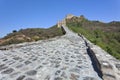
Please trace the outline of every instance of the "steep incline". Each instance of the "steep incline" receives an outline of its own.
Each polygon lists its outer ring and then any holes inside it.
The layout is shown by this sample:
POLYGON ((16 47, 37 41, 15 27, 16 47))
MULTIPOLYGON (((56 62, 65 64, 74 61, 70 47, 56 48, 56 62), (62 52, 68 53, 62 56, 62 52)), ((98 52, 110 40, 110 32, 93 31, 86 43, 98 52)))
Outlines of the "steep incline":
POLYGON ((0 80, 101 80, 101 78, 99 78, 97 74, 94 70, 92 64, 92 63, 87 53, 86 46, 84 40, 76 34, 71 31, 66 27, 63 26, 67 34, 61 37, 57 37, 52 39, 46 40, 30 43, 26 43, 20 44, 13 46, 14 47, 10 49, 5 51, 0 51, 0 80))

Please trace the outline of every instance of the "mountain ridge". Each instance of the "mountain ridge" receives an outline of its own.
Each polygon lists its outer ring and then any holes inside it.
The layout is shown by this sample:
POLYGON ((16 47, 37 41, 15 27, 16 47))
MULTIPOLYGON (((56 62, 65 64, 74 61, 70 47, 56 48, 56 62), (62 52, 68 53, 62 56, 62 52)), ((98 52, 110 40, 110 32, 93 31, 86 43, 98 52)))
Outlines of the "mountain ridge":
POLYGON ((60 36, 64 34, 63 33, 61 29, 62 28, 57 28, 57 25, 53 26, 47 29, 39 28, 32 28, 22 29, 18 31, 14 30, 13 31, 13 32, 8 34, 4 37, 1 39, 0 40, 0 46, 8 45, 13 44, 21 43, 24 42, 28 42, 42 40, 52 38, 56 36, 60 36))

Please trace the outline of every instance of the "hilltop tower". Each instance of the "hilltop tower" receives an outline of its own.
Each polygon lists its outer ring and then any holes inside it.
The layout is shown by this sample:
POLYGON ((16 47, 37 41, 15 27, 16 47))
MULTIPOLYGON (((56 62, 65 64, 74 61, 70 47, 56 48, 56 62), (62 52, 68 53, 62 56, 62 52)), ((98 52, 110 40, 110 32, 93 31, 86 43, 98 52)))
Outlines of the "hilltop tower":
POLYGON ((58 27, 65 26, 66 26, 66 20, 64 18, 62 21, 58 21, 57 25, 58 27))
POLYGON ((58 27, 65 26, 66 26, 66 19, 70 19, 75 16, 71 14, 70 14, 66 15, 66 16, 63 20, 59 21, 58 21, 57 25, 58 27))

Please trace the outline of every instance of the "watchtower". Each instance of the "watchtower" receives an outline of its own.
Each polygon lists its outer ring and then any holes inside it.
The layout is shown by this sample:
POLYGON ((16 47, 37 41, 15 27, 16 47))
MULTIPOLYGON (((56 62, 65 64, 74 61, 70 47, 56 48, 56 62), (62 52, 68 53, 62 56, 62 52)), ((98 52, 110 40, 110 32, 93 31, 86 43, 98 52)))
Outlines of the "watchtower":
POLYGON ((65 26, 66 26, 66 20, 64 18, 62 21, 58 21, 57 25, 58 27, 65 26))

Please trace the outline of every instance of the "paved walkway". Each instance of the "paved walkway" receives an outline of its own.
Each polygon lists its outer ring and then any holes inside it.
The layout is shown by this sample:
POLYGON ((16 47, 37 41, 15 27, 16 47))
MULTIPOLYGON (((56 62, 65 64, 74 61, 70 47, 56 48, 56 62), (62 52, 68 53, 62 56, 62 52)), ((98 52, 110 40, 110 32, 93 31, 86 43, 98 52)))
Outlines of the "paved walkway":
POLYGON ((101 80, 98 76, 96 72, 95 72, 91 63, 91 61, 87 53, 86 48, 87 48, 82 38, 80 37, 76 34, 70 31, 67 27, 62 27, 65 29, 66 33, 67 34, 61 37, 57 37, 52 39, 35 42, 29 43, 24 43, 16 45, 14 48, 8 50, 2 51, 0 51, 0 80, 101 80), (20 47, 16 47, 17 46, 22 46, 20 47))

